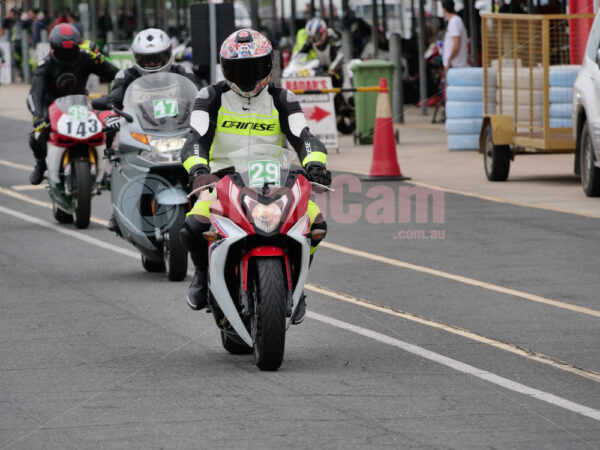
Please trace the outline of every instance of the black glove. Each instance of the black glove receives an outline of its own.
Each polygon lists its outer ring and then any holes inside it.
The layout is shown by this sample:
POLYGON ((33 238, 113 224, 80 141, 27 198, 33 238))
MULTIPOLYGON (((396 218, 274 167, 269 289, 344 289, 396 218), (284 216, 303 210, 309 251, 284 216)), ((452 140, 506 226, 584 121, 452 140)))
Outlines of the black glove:
POLYGON ((325 186, 331 186, 331 172, 327 170, 323 164, 319 162, 311 162, 306 166, 307 176, 308 180, 325 186))
POLYGON ((34 117, 33 122, 34 131, 36 132, 40 131, 49 126, 49 119, 44 117, 34 117))
POLYGON ((189 174, 189 187, 194 190, 200 187, 204 186, 220 180, 216 175, 210 173, 210 168, 206 165, 200 164, 193 167, 192 168, 189 174))

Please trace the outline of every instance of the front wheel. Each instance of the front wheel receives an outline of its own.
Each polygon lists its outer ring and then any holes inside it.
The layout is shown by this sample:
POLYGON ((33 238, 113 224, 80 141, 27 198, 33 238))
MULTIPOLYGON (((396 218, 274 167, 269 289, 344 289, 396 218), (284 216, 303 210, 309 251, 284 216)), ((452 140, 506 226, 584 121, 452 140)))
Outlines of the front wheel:
POLYGON ((73 205, 73 217, 76 228, 81 229, 89 227, 91 212, 91 200, 92 180, 90 170, 90 165, 89 161, 83 160, 74 160, 73 183, 73 195, 72 199, 73 205))
POLYGON ((255 270, 251 280, 254 302, 254 313, 252 317, 252 336, 254 344, 254 355, 256 364, 261 370, 270 371, 276 370, 281 366, 285 345, 286 319, 286 292, 283 268, 279 258, 256 258, 255 270))
POLYGON ((185 211, 181 206, 178 212, 178 216, 176 220, 165 235, 164 240, 163 253, 164 261, 168 278, 172 281, 180 281, 184 279, 187 273, 188 259, 188 252, 181 240, 179 232, 185 220, 185 211))
POLYGON ((596 160, 594 152, 594 147, 592 142, 588 124, 586 121, 582 128, 580 140, 580 165, 581 183, 585 194, 589 197, 596 197, 600 196, 600 168, 596 167, 595 164, 596 160))
POLYGON ((483 147, 484 165, 486 175, 489 181, 505 181, 508 177, 510 167, 511 153, 509 145, 494 145, 493 141, 491 124, 488 124, 484 131, 483 147))

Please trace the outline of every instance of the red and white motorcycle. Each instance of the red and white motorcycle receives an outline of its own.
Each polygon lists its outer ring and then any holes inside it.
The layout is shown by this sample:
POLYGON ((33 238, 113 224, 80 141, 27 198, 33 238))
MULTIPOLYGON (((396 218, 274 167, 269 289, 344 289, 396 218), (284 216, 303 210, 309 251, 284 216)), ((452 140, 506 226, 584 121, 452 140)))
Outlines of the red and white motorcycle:
MULTIPOLYGON (((311 238, 318 241, 326 236, 323 230, 310 231, 307 210, 312 185, 303 174, 303 170, 290 171, 290 166, 296 155, 292 151, 269 145, 254 145, 227 155, 235 168, 214 185, 218 199, 211 205, 211 230, 204 233, 204 238, 209 241, 209 305, 220 330, 223 347, 232 354, 247 354, 253 352, 257 366, 262 370, 278 370, 283 360, 286 330, 290 326, 302 295, 309 268, 311 238)), ((194 191, 190 196, 208 187, 204 186, 194 191)))
POLYGON ((48 192, 52 201, 54 218, 61 223, 75 223, 76 228, 85 228, 89 225, 91 213, 91 196, 100 193, 98 183, 103 171, 103 150, 105 146, 105 120, 113 113, 107 112, 96 113, 92 108, 86 95, 71 95, 56 99, 49 107, 49 114, 51 130, 47 144, 47 152, 46 161, 48 173, 48 192))

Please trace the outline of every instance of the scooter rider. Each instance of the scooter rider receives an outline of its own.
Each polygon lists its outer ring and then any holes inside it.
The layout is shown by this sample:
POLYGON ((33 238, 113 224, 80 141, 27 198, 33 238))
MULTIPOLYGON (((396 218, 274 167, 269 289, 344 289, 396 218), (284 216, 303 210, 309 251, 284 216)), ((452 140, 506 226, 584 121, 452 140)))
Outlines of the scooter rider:
MULTIPOLYGON (((242 29, 231 34, 223 43, 220 50, 220 59, 225 81, 208 86, 198 93, 191 119, 191 133, 180 153, 182 162, 189 174, 190 184, 195 189, 219 179, 209 172, 230 166, 226 155, 245 146, 262 143, 280 146, 284 135, 296 152, 309 180, 325 185, 331 185, 331 173, 325 168, 327 153, 322 142, 310 133, 306 120, 296 96, 292 93, 269 82, 271 76, 273 60, 272 47, 268 39, 257 31, 242 29), (251 126, 259 122, 260 127, 251 126)), ((208 260, 207 243, 201 235, 210 228, 210 205, 215 198, 204 190, 189 214, 181 231, 182 240, 188 249, 196 268, 187 296, 188 306, 197 311, 207 306, 207 272, 208 260)), ((312 229, 326 229, 326 224, 317 205, 310 201, 307 211, 312 229)), ((302 301, 293 323, 300 323, 304 316, 304 302, 302 301)), ((312 243, 311 256, 316 249, 316 243, 312 243)))
POLYGON ((321 70, 325 73, 332 75, 332 85, 335 87, 341 87, 343 83, 342 67, 344 56, 341 50, 341 44, 335 32, 327 27, 326 23, 322 18, 316 17, 309 20, 306 25, 303 33, 298 33, 297 41, 294 47, 294 54, 299 53, 307 53, 311 59, 315 58, 318 59, 321 70))
MULTIPOLYGON (((113 106, 122 109, 123 101, 127 87, 139 77, 160 72, 169 72, 179 74, 189 78, 198 88, 202 87, 191 69, 177 64, 173 64, 172 41, 166 33, 160 29, 150 28, 137 33, 132 43, 131 49, 135 62, 134 66, 118 72, 115 78, 113 86, 109 94, 107 103, 109 108, 113 106)), ((107 133, 107 147, 111 146, 120 122, 118 121, 113 124, 112 130, 107 133)), ((109 218, 108 229, 118 233, 119 229, 113 212, 109 218)))
POLYGON ((34 169, 30 176, 30 183, 36 185, 41 183, 46 166, 45 159, 47 151, 47 142, 50 131, 49 126, 48 109, 51 103, 58 98, 68 95, 87 95, 86 85, 89 75, 94 74, 106 79, 112 80, 118 71, 117 67, 105 60, 104 56, 99 52, 96 45, 88 41, 82 42, 80 34, 75 27, 69 24, 60 24, 54 28, 50 34, 50 54, 45 57, 37 67, 33 75, 32 85, 27 100, 27 105, 33 116, 34 131, 30 135, 29 143, 36 160, 34 169))

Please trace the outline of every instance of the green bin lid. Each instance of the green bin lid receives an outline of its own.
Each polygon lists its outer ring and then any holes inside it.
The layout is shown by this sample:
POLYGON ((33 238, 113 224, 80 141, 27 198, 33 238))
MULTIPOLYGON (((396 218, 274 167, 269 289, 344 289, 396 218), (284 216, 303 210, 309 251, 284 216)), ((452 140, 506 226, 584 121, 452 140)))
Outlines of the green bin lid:
POLYGON ((371 60, 364 61, 356 64, 352 66, 352 72, 359 72, 363 70, 388 69, 395 69, 395 65, 390 61, 384 60, 371 59, 371 60))

